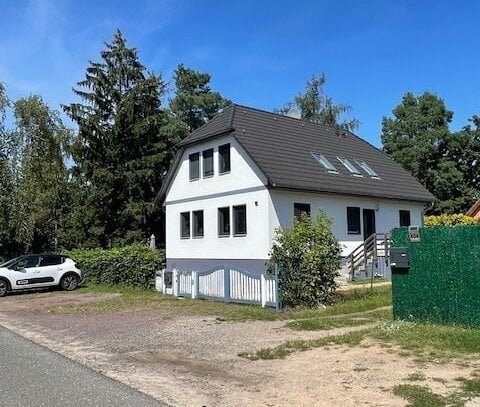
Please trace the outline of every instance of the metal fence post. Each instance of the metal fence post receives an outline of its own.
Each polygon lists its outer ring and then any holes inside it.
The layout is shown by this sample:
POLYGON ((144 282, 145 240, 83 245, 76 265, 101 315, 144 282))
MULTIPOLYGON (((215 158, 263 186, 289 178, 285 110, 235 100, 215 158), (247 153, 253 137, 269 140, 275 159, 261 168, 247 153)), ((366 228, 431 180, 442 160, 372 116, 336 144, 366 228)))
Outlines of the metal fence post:
POLYGON ((198 296, 198 288, 199 290, 198 284, 199 280, 198 275, 198 271, 192 271, 192 299, 196 299, 198 296))
POLYGON ((262 273, 261 276, 261 305, 264 309, 265 308, 267 301, 267 283, 266 278, 264 273, 262 273))
POLYGON ((176 268, 175 267, 172 271, 172 281, 173 295, 176 297, 178 297, 180 290, 180 286, 179 288, 180 282, 178 275, 178 272, 176 268))
POLYGON ((224 266, 224 301, 226 302, 230 302, 230 268, 226 266, 224 266))
POLYGON ((277 262, 274 266, 275 276, 275 308, 277 312, 280 310, 281 306, 280 292, 279 281, 279 276, 280 268, 277 262))

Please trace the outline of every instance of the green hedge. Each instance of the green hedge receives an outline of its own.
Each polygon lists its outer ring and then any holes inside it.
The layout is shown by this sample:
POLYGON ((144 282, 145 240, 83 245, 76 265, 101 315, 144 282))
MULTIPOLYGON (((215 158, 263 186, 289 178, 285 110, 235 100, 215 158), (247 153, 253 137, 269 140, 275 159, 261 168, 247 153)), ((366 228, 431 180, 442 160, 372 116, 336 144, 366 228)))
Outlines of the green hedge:
POLYGON ((77 249, 64 253, 75 261, 78 267, 82 270, 83 278, 83 282, 88 283, 111 285, 125 285, 139 288, 150 289, 154 287, 155 281, 155 271, 160 269, 164 260, 164 251, 153 251, 149 248, 143 245, 138 244, 123 247, 110 249, 106 250, 102 249, 77 249))

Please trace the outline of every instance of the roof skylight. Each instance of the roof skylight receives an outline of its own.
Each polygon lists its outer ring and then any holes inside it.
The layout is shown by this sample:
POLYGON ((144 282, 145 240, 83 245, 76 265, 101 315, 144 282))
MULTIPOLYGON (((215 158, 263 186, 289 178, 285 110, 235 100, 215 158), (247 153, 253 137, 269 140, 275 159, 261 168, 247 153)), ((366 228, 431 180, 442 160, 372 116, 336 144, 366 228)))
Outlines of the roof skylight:
POLYGON ((312 153, 313 157, 329 172, 334 173, 338 173, 337 169, 333 166, 329 160, 323 155, 319 153, 312 153))
POLYGON ((354 175, 361 176, 361 174, 359 170, 346 158, 342 157, 337 157, 337 158, 347 169, 350 173, 354 175))
POLYGON ((356 162, 370 177, 375 178, 379 178, 378 174, 363 160, 357 159, 356 162))

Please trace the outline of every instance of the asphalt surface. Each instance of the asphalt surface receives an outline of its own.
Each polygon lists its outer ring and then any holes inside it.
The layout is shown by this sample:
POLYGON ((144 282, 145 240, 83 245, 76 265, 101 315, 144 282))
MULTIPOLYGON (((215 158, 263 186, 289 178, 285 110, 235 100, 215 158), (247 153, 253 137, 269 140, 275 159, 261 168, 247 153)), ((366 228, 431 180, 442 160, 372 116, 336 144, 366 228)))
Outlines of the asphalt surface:
POLYGON ((99 374, 83 366, 34 343, 5 329, 0 326, 0 406, 5 407, 99 407, 103 406, 114 407, 120 406, 145 407, 160 407, 165 405, 129 387, 99 374))

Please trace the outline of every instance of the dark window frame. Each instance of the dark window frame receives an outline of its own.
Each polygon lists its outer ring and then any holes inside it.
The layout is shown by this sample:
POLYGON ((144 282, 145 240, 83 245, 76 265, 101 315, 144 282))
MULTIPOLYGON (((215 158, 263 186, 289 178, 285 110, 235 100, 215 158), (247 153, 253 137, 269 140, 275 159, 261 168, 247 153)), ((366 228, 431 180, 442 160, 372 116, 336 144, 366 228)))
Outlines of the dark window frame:
POLYGON ((220 175, 225 174, 227 174, 231 172, 231 148, 230 143, 225 143, 227 144, 220 145, 218 148, 219 159, 218 157, 219 170, 218 170, 220 175), (226 160, 225 161, 225 157, 228 157, 228 160, 226 160), (224 169, 224 167, 228 167, 228 169, 224 169), (226 165, 227 161, 228 161, 228 165, 226 165))
POLYGON ((192 211, 192 238, 203 238, 204 236, 204 211, 202 210, 194 210, 196 211, 192 211), (201 214, 201 218, 197 218, 197 214, 201 214), (200 226, 198 220, 201 219, 200 226))
POLYGON ((64 261, 63 257, 59 255, 42 255, 40 260, 39 267, 45 267, 61 265, 64 261), (45 261, 50 264, 41 264, 45 261), (56 261, 52 262, 54 258, 55 260, 56 261))
POLYGON ((209 178, 214 176, 214 148, 210 148, 205 150, 202 153, 202 170, 203 178, 209 178), (210 167, 211 164, 211 169, 210 167))
POLYGON ((195 181, 200 179, 200 154, 201 153, 197 152, 195 153, 189 154, 189 180, 191 181, 195 181), (196 162, 192 159, 196 156, 197 170, 197 177, 193 176, 194 171, 193 170, 193 163, 196 162))
POLYGON ((191 237, 191 216, 189 211, 185 211, 187 212, 181 212, 180 215, 180 238, 183 239, 190 239, 191 237), (184 224, 185 219, 187 220, 188 228, 188 232, 189 233, 185 234, 184 233, 187 229, 184 224), (186 219, 184 215, 188 215, 186 219))
POLYGON ((409 210, 399 210, 399 226, 402 227, 406 227, 411 226, 411 211, 409 210), (404 222, 405 219, 404 216, 407 216, 408 220, 408 222, 404 222), (407 223, 409 224, 406 224, 407 223))
POLYGON ((359 207, 355 207, 347 206, 347 234, 350 235, 360 235, 362 227, 361 226, 361 208, 359 207))
POLYGON ((235 205, 232 207, 233 229, 233 236, 246 236, 247 234, 247 206, 246 204, 242 204, 240 205, 235 205), (238 218, 237 218, 243 209, 244 209, 244 224, 243 231, 237 229, 242 229, 238 227, 238 218))
POLYGON ((298 219, 302 215, 300 214, 305 213, 309 216, 311 215, 311 204, 309 203, 294 202, 294 217, 298 219))
POLYGON ((231 224, 230 207, 219 207, 217 211, 218 235, 220 237, 230 237, 231 235, 231 224), (225 214, 227 214, 227 228, 225 228, 225 214))

